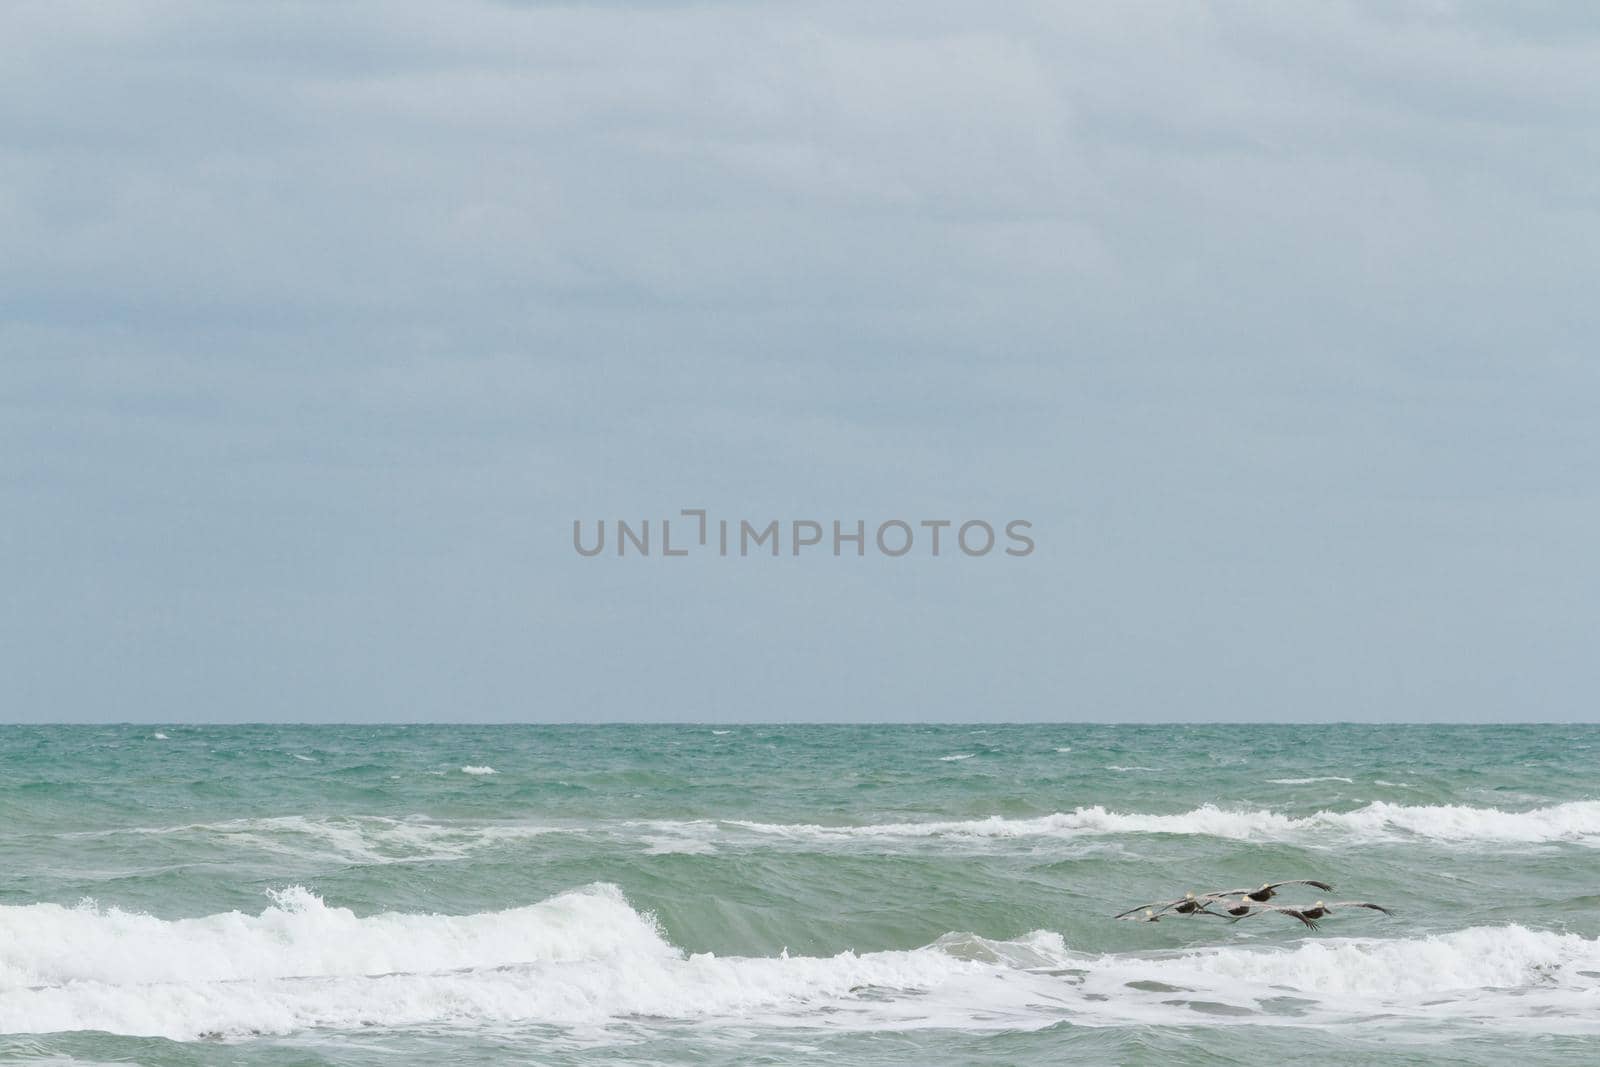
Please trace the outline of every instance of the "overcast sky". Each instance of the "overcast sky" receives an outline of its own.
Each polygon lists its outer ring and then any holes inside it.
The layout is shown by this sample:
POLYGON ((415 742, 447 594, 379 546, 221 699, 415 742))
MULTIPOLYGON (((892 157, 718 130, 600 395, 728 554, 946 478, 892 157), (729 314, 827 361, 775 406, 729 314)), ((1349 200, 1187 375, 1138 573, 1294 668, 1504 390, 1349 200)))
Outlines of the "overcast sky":
POLYGON ((0 9, 0 718, 28 720, 1595 719, 1600 695, 1600 8, 1568 3, 764 4, 11 0, 0 9), (687 506, 732 519, 1031 521, 1031 556, 792 557, 580 558, 571 522, 669 517, 687 506))

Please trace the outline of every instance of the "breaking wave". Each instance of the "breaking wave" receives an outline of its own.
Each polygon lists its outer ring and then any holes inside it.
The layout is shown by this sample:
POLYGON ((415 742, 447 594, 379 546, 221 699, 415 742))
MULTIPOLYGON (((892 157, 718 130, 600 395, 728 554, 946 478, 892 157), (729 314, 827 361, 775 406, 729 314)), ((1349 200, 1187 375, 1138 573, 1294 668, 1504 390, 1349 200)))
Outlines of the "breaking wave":
POLYGON ((748 848, 777 843, 861 846, 941 842, 970 846, 1016 839, 1080 840, 1127 835, 1201 836, 1240 841, 1290 843, 1313 847, 1392 842, 1506 846, 1564 843, 1600 848, 1600 801, 1577 801, 1520 811, 1457 805, 1403 805, 1377 801, 1347 812, 1319 811, 1300 817, 1265 809, 1231 809, 1208 805, 1177 814, 1116 812, 1097 805, 1031 818, 990 817, 981 819, 831 825, 722 819, 674 820, 613 820, 560 824, 488 821, 439 821, 417 816, 402 819, 374 816, 281 816, 153 828, 121 828, 66 835, 73 837, 153 835, 195 838, 224 846, 301 859, 375 865, 464 859, 488 849, 515 848, 546 835, 595 836, 648 852, 708 853, 724 847, 748 848))
POLYGON ((1399 805, 1378 801, 1349 812, 1320 811, 1304 816, 1292 816, 1268 810, 1233 810, 1207 805, 1179 814, 1118 813, 1096 805, 1034 818, 1006 818, 835 826, 736 821, 729 824, 760 834, 811 839, 883 838, 1000 838, 1138 834, 1200 835, 1239 840, 1299 841, 1424 839, 1449 842, 1545 843, 1566 841, 1600 846, 1600 801, 1578 801, 1521 811, 1453 805, 1399 805))
POLYGON ((1288 949, 1221 948, 1159 955, 1094 955, 1072 952, 1058 934, 1040 931, 1010 942, 952 933, 923 948, 810 957, 726 957, 684 953, 610 884, 594 884, 525 907, 461 916, 389 913, 360 917, 301 888, 283 890, 259 916, 235 912, 169 921, 111 908, 41 904, 0 908, 0 1033, 94 1030, 178 1039, 360 1027, 439 1028, 493 1023, 601 1027, 645 1018, 692 1023, 840 1028, 1029 1028, 1057 1023, 1308 1024, 1387 1016, 1600 1032, 1592 1005, 1600 990, 1600 947, 1591 939, 1512 926, 1474 928, 1422 939, 1310 939, 1288 949))
POLYGON ((541 824, 486 822, 442 822, 421 817, 397 818, 355 815, 314 816, 288 815, 149 828, 132 826, 64 835, 69 837, 104 838, 124 835, 196 838, 218 844, 257 850, 270 854, 315 859, 333 858, 348 862, 379 864, 460 858, 480 849, 554 833, 570 832, 570 828, 541 824))

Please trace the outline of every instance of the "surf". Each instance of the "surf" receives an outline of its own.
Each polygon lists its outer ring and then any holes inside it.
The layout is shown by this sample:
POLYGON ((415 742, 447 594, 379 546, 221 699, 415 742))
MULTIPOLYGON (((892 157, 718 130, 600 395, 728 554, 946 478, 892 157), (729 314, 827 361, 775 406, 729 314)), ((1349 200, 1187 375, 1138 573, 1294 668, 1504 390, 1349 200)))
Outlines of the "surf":
POLYGON ((1590 1007, 1600 988, 1600 944, 1584 937, 1512 926, 1478 927, 1423 938, 1309 940, 1287 947, 1222 946, 1177 952, 1096 954, 1073 951, 1058 932, 1038 931, 1007 941, 954 932, 920 948, 756 957, 689 953, 672 944, 652 916, 631 906, 617 886, 597 882, 527 906, 458 916, 393 912, 359 916, 300 887, 278 890, 260 914, 233 912, 171 920, 89 904, 71 909, 52 904, 0 907, 0 1033, 95 1030, 178 1040, 378 1027, 429 1030, 502 1023, 605 1029, 643 1018, 701 1025, 839 1029, 1037 1029, 1065 1021, 1084 1025, 1345 1024, 1379 1014, 1392 1019, 1450 1018, 1465 1023, 1600 1031, 1590 1007))
POLYGON ((1347 812, 1321 810, 1301 817, 1265 809, 1228 809, 1209 804, 1178 814, 1119 812, 1097 805, 1030 818, 991 817, 982 819, 848 825, 780 824, 731 819, 729 824, 760 835, 821 840, 847 840, 853 838, 934 838, 967 839, 1161 834, 1311 844, 1416 839, 1449 842, 1547 843, 1564 841, 1600 846, 1600 801, 1576 801, 1521 811, 1453 805, 1400 805, 1377 801, 1347 812))

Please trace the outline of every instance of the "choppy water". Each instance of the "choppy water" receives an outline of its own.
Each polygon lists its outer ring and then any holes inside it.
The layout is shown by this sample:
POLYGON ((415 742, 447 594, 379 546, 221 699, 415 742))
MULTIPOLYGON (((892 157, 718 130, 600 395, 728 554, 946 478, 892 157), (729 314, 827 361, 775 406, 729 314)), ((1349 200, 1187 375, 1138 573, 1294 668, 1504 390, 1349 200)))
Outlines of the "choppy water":
POLYGON ((1343 1063, 1594 1063, 1600 1055, 1600 727, 1122 727, 1065 725, 984 727, 0 727, 0 1060, 173 1063, 386 1063, 409 1057, 453 1063, 1053 1063, 1274 1062, 1295 1054, 1343 1063), (1284 918, 1115 923, 1111 912, 1166 895, 1307 876, 1337 882, 1336 895, 1389 903, 1399 914, 1339 913, 1313 933, 1284 918))

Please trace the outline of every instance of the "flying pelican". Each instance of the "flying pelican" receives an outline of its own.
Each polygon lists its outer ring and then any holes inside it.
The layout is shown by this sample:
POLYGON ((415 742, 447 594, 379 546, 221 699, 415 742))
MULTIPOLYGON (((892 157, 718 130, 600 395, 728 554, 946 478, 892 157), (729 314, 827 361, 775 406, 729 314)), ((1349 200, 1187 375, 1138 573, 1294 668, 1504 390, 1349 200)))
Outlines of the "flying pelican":
POLYGON ((1231 921, 1236 922, 1247 916, 1258 915, 1274 912, 1288 915, 1300 921, 1309 928, 1317 929, 1319 925, 1315 920, 1317 916, 1312 914, 1312 910, 1251 901, 1248 897, 1242 897, 1236 906, 1228 909, 1228 914, 1232 917, 1231 921))
POLYGON ((1142 914, 1137 914, 1141 909, 1132 909, 1128 912, 1117 915, 1116 919, 1131 921, 1152 923, 1161 921, 1161 913, 1151 907, 1146 907, 1142 909, 1142 914))
POLYGON ((1378 911, 1387 914, 1393 914, 1390 909, 1370 902, 1350 901, 1345 901, 1330 903, 1318 899, 1313 906, 1302 910, 1304 915, 1313 920, 1322 918, 1337 908, 1346 907, 1355 907, 1378 911))
POLYGON ((1224 891, 1205 895, 1212 898, 1243 896, 1258 903, 1268 901, 1277 895, 1277 890, 1281 887, 1291 885, 1308 885, 1330 893, 1333 886, 1320 881, 1308 879, 1283 881, 1274 883, 1264 883, 1258 888, 1253 890, 1248 888, 1224 891))
MULTIPOLYGON (((1190 889, 1181 899, 1165 902, 1154 902, 1132 908, 1113 917, 1120 919, 1134 917, 1135 913, 1143 911, 1149 916, 1157 916, 1169 911, 1184 915, 1203 914, 1217 914, 1206 909, 1206 905, 1222 894, 1212 894, 1198 895, 1190 889)), ((1154 921, 1153 917, 1140 917, 1140 921, 1154 921)))
POLYGON ((1237 903, 1224 907, 1227 914, 1236 918, 1241 918, 1252 913, 1253 907, 1253 902, 1246 896, 1241 896, 1237 903))

